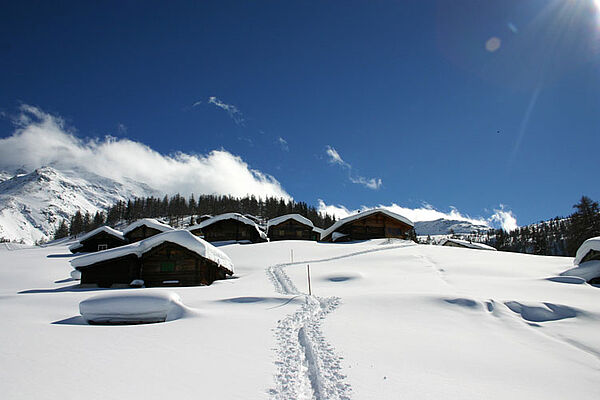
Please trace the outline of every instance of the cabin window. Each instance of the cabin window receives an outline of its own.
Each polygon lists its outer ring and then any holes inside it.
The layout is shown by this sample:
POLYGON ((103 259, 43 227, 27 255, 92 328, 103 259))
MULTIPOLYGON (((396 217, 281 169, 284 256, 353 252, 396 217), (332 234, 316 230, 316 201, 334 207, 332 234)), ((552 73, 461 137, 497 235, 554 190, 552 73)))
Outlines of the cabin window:
POLYGON ((299 231, 296 231, 296 235, 297 237, 301 237, 303 236, 303 232, 301 230, 297 230, 299 231))
POLYGON ((106 249, 108 249, 108 245, 106 244, 98 244, 98 251, 108 250, 106 249))
POLYGON ((175 262, 173 261, 165 261, 160 263, 160 272, 173 272, 175 269, 175 262))

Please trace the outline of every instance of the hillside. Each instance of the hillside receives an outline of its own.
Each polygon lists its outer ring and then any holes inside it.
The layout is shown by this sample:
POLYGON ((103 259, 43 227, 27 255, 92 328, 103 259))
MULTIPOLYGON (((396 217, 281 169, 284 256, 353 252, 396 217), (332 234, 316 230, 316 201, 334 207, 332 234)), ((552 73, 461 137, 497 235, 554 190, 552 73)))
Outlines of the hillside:
POLYGON ((51 238, 57 225, 61 219, 68 219, 78 211, 92 214, 100 210, 104 210, 118 201, 140 196, 157 195, 156 191, 144 184, 132 181, 124 184, 83 171, 60 171, 51 167, 42 167, 28 173, 22 170, 11 173, 3 172, 0 184, 0 238, 24 242, 30 244, 40 240, 47 240, 51 238))
POLYGON ((0 332, 0 363, 9 366, 0 377, 4 397, 12 399, 34 398, 63 399, 84 395, 90 399, 122 398, 133 399, 196 398, 242 399, 462 399, 598 399, 598 370, 600 366, 600 291, 593 287, 556 276, 571 266, 572 259, 419 245, 404 241, 383 239, 357 243, 331 244, 291 241, 220 247, 235 263, 235 277, 206 287, 158 288, 149 291, 178 293, 187 310, 182 318, 161 324, 130 326, 86 326, 78 315, 78 302, 100 293, 142 292, 147 289, 121 290, 79 290, 70 279, 69 255, 65 245, 8 251, 0 246, 0 318, 8 322, 0 332), (307 296, 306 264, 310 264, 313 296, 307 296), (289 265, 291 249, 296 262, 289 265))

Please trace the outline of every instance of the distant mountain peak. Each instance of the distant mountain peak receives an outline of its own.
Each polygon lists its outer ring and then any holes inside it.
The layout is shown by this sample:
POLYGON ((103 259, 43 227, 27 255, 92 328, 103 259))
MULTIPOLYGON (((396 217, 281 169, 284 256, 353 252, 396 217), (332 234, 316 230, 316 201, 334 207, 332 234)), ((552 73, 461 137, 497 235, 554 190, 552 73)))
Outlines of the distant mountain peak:
POLYGON ((134 197, 159 196, 161 193, 145 184, 131 180, 122 183, 85 171, 72 170, 62 171, 50 166, 41 166, 30 173, 20 169, 13 173, 5 172, 0 173, 0 238, 23 241, 30 244, 36 241, 50 239, 61 219, 68 219, 78 211, 93 213, 105 210, 119 200, 127 200, 134 197))

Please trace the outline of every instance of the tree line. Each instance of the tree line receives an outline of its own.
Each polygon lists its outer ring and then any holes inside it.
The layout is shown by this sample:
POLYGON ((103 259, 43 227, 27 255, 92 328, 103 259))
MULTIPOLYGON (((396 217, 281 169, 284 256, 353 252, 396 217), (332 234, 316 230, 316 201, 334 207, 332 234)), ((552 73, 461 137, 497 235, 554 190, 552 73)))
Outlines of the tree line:
POLYGON ((117 202, 105 212, 98 212, 94 215, 84 214, 78 211, 68 222, 63 220, 55 233, 55 239, 75 235, 92 230, 103 225, 114 226, 122 222, 130 223, 141 218, 167 218, 171 226, 182 227, 184 219, 191 216, 191 222, 195 223, 198 217, 205 215, 216 215, 231 212, 255 216, 264 221, 283 215, 294 213, 302 215, 312 221, 315 226, 322 228, 327 228, 335 222, 335 218, 328 214, 322 214, 314 206, 310 206, 303 202, 298 202, 273 197, 259 198, 252 195, 240 198, 231 196, 213 195, 201 195, 197 197, 192 194, 189 198, 176 194, 170 197, 165 196, 161 199, 153 196, 117 202))
POLYGON ((476 241, 481 241, 502 251, 507 251, 540 255, 567 256, 575 256, 577 250, 585 240, 593 237, 600 236, 600 208, 597 202, 586 196, 582 197, 573 207, 575 211, 567 217, 557 217, 551 220, 518 228, 510 232, 500 229, 489 231, 482 237, 475 235, 471 238, 476 241))

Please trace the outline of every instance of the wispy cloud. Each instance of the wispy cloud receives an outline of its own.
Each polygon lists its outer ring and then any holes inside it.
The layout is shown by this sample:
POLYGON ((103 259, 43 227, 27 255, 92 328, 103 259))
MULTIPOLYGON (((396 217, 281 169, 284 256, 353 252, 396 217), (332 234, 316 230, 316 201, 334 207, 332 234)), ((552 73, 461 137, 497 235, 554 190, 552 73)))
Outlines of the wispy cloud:
POLYGON ((482 225, 490 227, 501 227, 508 231, 512 231, 518 227, 516 217, 512 211, 506 209, 505 205, 500 205, 500 209, 494 210, 494 214, 488 217, 472 217, 462 213, 456 208, 451 206, 446 212, 435 209, 432 205, 425 203, 420 207, 414 208, 404 207, 394 203, 390 205, 379 205, 375 207, 362 206, 358 209, 352 210, 342 205, 338 205, 326 204, 322 199, 318 199, 318 210, 322 213, 327 213, 334 216, 339 219, 374 208, 383 208, 406 217, 414 222, 427 221, 433 221, 441 218, 445 219, 469 222, 478 225, 482 225))
POLYGON ((128 130, 127 126, 125 124, 121 123, 120 122, 117 126, 117 129, 118 133, 122 134, 126 134, 128 130))
POLYGON ((245 120, 243 115, 235 105, 225 103, 216 97, 212 96, 208 98, 208 103, 213 105, 227 112, 229 116, 237 125, 241 126, 245 126, 245 120))
POLYGON ((289 152, 289 148, 288 143, 284 138, 280 137, 278 137, 276 141, 280 146, 282 150, 282 151, 289 152))
POLYGON ((336 149, 328 145, 326 147, 326 153, 329 158, 329 163, 339 165, 348 170, 348 177, 351 182, 355 184, 359 184, 369 189, 375 190, 379 189, 382 185, 382 178, 368 178, 358 175, 353 174, 352 165, 344 160, 336 149))
POLYGON ((375 190, 379 189, 381 187, 382 183, 382 182, 381 178, 372 178, 368 179, 364 177, 360 176, 354 177, 350 176, 351 183, 360 184, 370 189, 375 190))
POLYGON ((240 157, 225 150, 214 150, 204 155, 191 154, 180 152, 167 155, 159 153, 145 144, 125 138, 108 137, 85 140, 78 138, 60 117, 49 114, 35 107, 23 105, 17 117, 12 120, 17 124, 16 129, 11 136, 0 139, 0 170, 12 170, 23 167, 28 170, 50 165, 60 169, 77 169, 91 172, 124 183, 131 179, 147 184, 157 190, 170 194, 211 193, 238 196, 253 194, 261 197, 272 196, 290 199, 289 195, 274 177, 252 168, 240 157))

